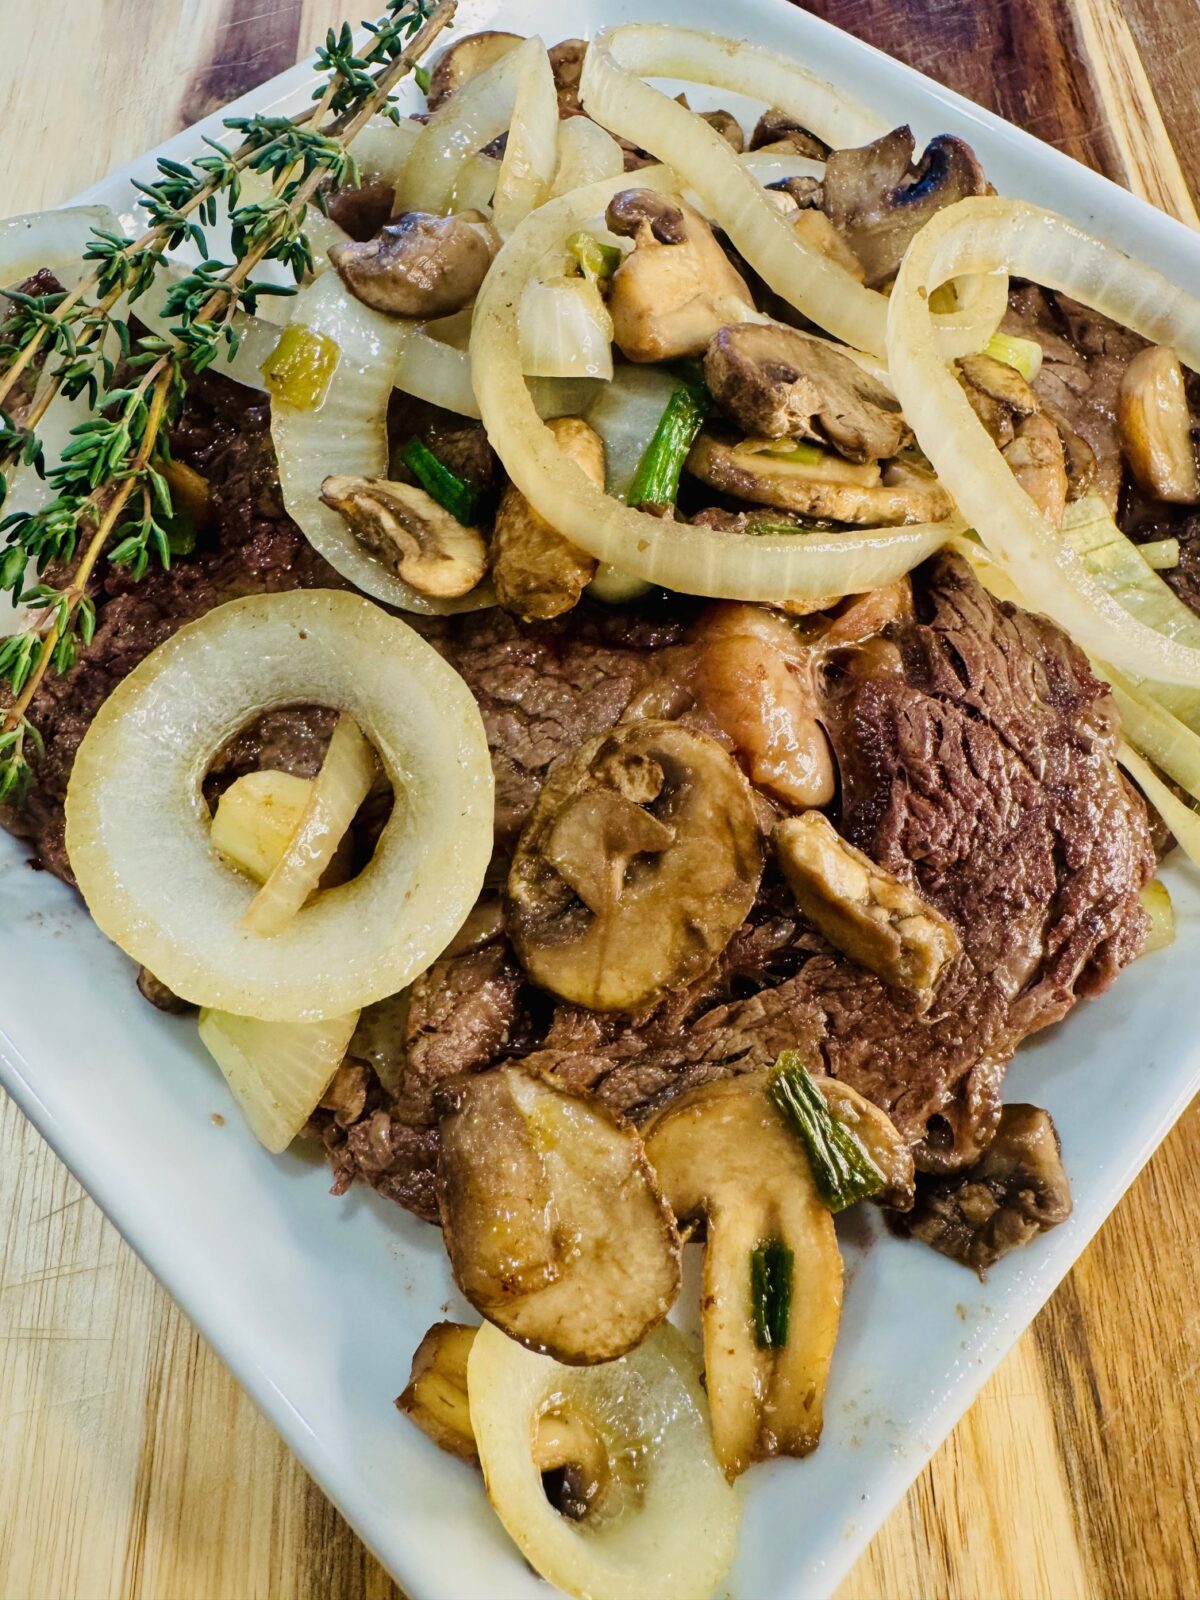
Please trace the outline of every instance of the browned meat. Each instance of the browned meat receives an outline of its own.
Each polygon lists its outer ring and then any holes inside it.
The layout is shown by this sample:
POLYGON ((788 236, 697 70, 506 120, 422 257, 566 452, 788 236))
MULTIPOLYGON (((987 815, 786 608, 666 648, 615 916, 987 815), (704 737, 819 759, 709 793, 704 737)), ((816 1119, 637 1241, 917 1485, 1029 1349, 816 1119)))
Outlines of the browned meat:
POLYGON ((1033 386, 1034 392, 1055 421, 1083 439, 1096 459, 1089 488, 1116 510, 1123 470, 1114 412, 1121 378, 1129 361, 1147 341, 1065 296, 1053 294, 1033 284, 1023 284, 1012 290, 1003 330, 1039 341, 1045 359, 1033 386))
POLYGON ((33 701, 30 715, 45 739, 46 756, 38 765, 35 786, 23 810, 0 810, 0 823, 31 843, 41 864, 72 882, 63 840, 63 801, 74 755, 93 716, 114 687, 142 658, 183 624, 223 601, 250 593, 313 586, 343 587, 341 580, 315 552, 283 510, 269 431, 269 406, 253 393, 216 375, 207 375, 192 386, 184 416, 172 439, 175 456, 198 470, 209 482, 213 520, 191 557, 176 559, 169 571, 152 570, 138 583, 117 568, 102 566, 93 592, 99 620, 94 641, 66 677, 49 676, 33 701))
POLYGON ((954 1176, 920 1181, 915 1208, 893 1222, 897 1232, 917 1238, 977 1271, 981 1279, 998 1259, 1069 1217, 1072 1209, 1071 1186, 1063 1166, 1058 1134, 1048 1113, 1033 1105, 1014 1103, 1004 1107, 993 1142, 975 1165, 954 1176))
MULTIPOLYGON (((751 916, 708 975, 643 1017, 621 1020, 558 1006, 531 1059, 639 1119, 698 1082, 770 1064, 783 1048, 801 1049, 812 1067, 843 1079, 890 1113, 927 1171, 952 1172, 977 1160, 997 1129, 1003 1068, 1024 1036, 1064 1016, 1077 998, 1098 992, 1138 953, 1146 927, 1137 892, 1154 870, 1145 809, 1118 772, 1109 700, 1081 654, 1053 624, 992 602, 957 558, 940 558, 919 571, 914 584, 916 616, 903 615, 889 626, 889 671, 878 672, 878 651, 847 649, 829 671, 825 715, 842 775, 841 831, 860 849, 914 887, 950 921, 963 941, 927 1013, 919 1014, 875 978, 829 948, 802 920, 779 881, 768 878, 751 916)), ((557 750, 571 737, 563 710, 553 724, 557 750)), ((529 632, 508 623, 507 644, 529 632)))
POLYGON ((520 992, 525 978, 504 942, 464 955, 439 961, 412 989, 407 1019, 405 1065, 394 1108, 404 1121, 415 1126, 432 1125, 436 1120, 432 1102, 438 1085, 449 1077, 488 1065, 509 1052, 518 1020, 520 992))
MULTIPOLYGON (((389 410, 389 436, 395 445, 401 446, 414 437, 419 438, 444 465, 466 481, 480 493, 485 494, 496 485, 501 476, 498 460, 488 441, 482 425, 395 390, 389 410)), ((402 461, 395 459, 391 471, 397 481, 416 481, 402 461)))
MULTIPOLYGON (((542 777, 551 762, 614 724, 641 683, 646 645, 639 648, 636 628, 618 642, 609 642, 601 626, 590 626, 586 610, 573 612, 559 623, 525 626, 503 611, 492 610, 431 633, 431 637, 472 688, 479 703, 492 750, 496 784, 497 844, 504 848, 514 840, 540 789, 542 777)), ((670 625, 644 634, 650 648, 679 637, 670 625)))

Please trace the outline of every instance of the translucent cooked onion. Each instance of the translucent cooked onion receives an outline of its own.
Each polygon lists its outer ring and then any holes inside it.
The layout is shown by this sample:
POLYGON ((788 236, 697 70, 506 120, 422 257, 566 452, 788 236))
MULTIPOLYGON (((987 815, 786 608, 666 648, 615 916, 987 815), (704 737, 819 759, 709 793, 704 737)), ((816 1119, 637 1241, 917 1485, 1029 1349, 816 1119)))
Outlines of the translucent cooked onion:
POLYGON ((1127 772, 1135 781, 1193 863, 1200 866, 1200 815, 1177 797, 1142 756, 1127 743, 1122 743, 1118 750, 1118 759, 1127 772))
POLYGON ((1162 880, 1156 877, 1146 884, 1141 892, 1142 905, 1150 919, 1151 926, 1141 953, 1145 955, 1174 944, 1176 936, 1176 919, 1169 892, 1162 880))
POLYGON ((344 1058, 360 1014, 357 1010, 316 1022, 268 1022, 205 1008, 199 1015, 199 1037, 217 1063, 251 1131, 271 1153, 281 1153, 299 1133, 316 1108, 344 1058))
POLYGON ((572 116, 562 122, 558 134, 558 161, 551 188, 551 197, 556 197, 584 185, 619 175, 624 171, 624 157, 621 148, 611 135, 588 117, 572 116))
POLYGON ((475 1335, 466 1369, 470 1418, 489 1497, 505 1528, 537 1573, 568 1594, 588 1600, 627 1600, 633 1596, 653 1596, 655 1600, 701 1600, 712 1593, 733 1561, 741 1513, 741 1499, 726 1481, 713 1453, 698 1361, 684 1337, 668 1324, 661 1325, 629 1355, 598 1366, 566 1367, 521 1347, 487 1322, 475 1335), (548 1500, 534 1446, 541 1420, 560 1417, 591 1440, 601 1463, 598 1494, 580 1522, 564 1517, 548 1500))
POLYGON ((136 667, 102 706, 77 754, 66 801, 67 850, 82 893, 100 929, 178 994, 202 1006, 278 1021, 310 1021, 336 1016, 396 993, 440 954, 476 900, 491 852, 493 783, 485 735, 476 705, 461 678, 411 629, 356 594, 312 589, 251 597, 218 607, 184 628, 136 667), (274 938, 260 938, 240 926, 257 888, 222 861, 212 845, 201 783, 216 753, 245 722, 278 705, 329 704, 349 713, 372 743, 395 793, 395 805, 367 867, 350 883, 322 891, 274 938))
MULTIPOLYGON (((770 50, 714 35, 657 24, 630 24, 605 31, 592 41, 585 58, 580 87, 584 107, 599 123, 648 150, 676 172, 768 285, 821 327, 856 348, 882 356, 886 340, 887 300, 802 239, 773 204, 754 174, 721 135, 696 114, 644 81, 644 77, 665 77, 704 83, 751 96, 788 112, 835 148, 867 142, 885 130, 877 117, 845 93, 770 50)), ((1006 284, 997 278, 965 289, 955 311, 937 319, 943 352, 956 356, 978 351, 995 330, 1006 307, 1006 284)))
POLYGON ((663 368, 622 362, 587 413, 587 420, 605 442, 606 492, 617 499, 624 499, 644 453, 678 384, 678 380, 663 368))
MULTIPOLYGON (((537 37, 527 39, 484 71, 466 81, 432 114, 414 143, 396 191, 397 209, 445 213, 449 208, 464 163, 510 128, 519 87, 531 61, 547 58, 544 45, 537 37)), ((553 155, 548 178, 553 176, 553 155)))
MULTIPOLYGON (((268 317, 238 312, 235 323, 239 343, 234 351, 222 344, 213 369, 257 391, 269 392, 261 370, 279 343, 280 327, 289 321, 298 296, 263 297, 260 306, 270 308, 272 315, 268 317)), ((166 314, 166 297, 171 287, 184 277, 186 269, 174 261, 164 260, 148 286, 132 305, 133 312, 150 330, 168 338, 179 319, 178 314, 166 314)))
POLYGON ((888 367, 903 412, 943 483, 989 549, 1010 568, 1020 588, 1090 651, 1130 674, 1200 688, 1200 651, 1139 622, 1096 580, 1069 541, 1061 537, 1017 483, 938 349, 927 298, 939 285, 964 273, 1004 271, 1067 293, 1153 341, 1172 345, 1188 366, 1200 367, 1200 300, 1057 215, 1022 202, 983 197, 964 200, 935 215, 910 244, 891 295, 888 328, 888 367))
POLYGON ((271 426, 285 507, 313 546, 339 574, 367 594, 397 608, 427 614, 473 610, 495 603, 489 583, 456 600, 438 600, 418 593, 356 539, 342 516, 320 500, 321 485, 329 475, 387 479, 389 472, 387 411, 397 365, 410 328, 398 320, 371 310, 347 291, 336 273, 323 273, 295 297, 293 321, 333 340, 341 353, 323 405, 308 411, 278 403, 272 406, 271 426))
MULTIPOLYGON (((735 534, 655 518, 623 505, 599 489, 559 449, 552 434, 540 423, 521 372, 517 309, 525 285, 543 259, 604 206, 624 180, 615 177, 552 201, 531 213, 497 257, 477 301, 471 336, 472 382, 489 438, 513 481, 540 515, 579 547, 633 577, 689 593, 769 602, 862 592, 898 578, 921 561, 962 526, 953 521, 896 529, 788 535, 735 534)), ((658 168, 639 172, 639 182, 668 190, 673 180, 658 168)))
POLYGON ((556 170, 559 122, 557 95, 548 56, 541 39, 529 38, 511 54, 521 63, 507 139, 492 203, 492 220, 501 237, 508 237, 524 217, 547 197, 556 170))
POLYGON ((523 292, 519 315, 520 362, 525 375, 559 378, 584 376, 608 381, 613 375, 612 341, 613 324, 597 284, 583 277, 560 277, 548 281, 530 280, 523 292))
POLYGON ((282 932, 316 889, 374 782, 376 767, 372 749, 351 716, 343 714, 336 724, 321 770, 312 786, 303 813, 285 849, 242 919, 242 928, 265 938, 282 932))
MULTIPOLYGON (((462 416, 478 419, 480 414, 472 384, 470 359, 465 338, 459 342, 461 312, 429 324, 397 321, 400 345, 393 376, 396 388, 462 416)), ((598 393, 607 385, 601 377, 576 376, 559 378, 531 377, 527 388, 540 418, 583 414, 595 401, 598 393)), ((491 590, 485 586, 477 594, 481 605, 491 590)), ((469 330, 469 312, 464 327, 469 330)))

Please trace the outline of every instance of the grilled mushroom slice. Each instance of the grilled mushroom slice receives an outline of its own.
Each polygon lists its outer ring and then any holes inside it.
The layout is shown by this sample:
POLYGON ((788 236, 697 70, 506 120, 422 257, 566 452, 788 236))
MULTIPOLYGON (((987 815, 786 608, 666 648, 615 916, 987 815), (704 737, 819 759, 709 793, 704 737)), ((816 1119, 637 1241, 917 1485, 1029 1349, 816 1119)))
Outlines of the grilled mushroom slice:
POLYGON ((824 1391, 839 1325, 842 1296, 842 1264, 831 1215, 818 1193, 807 1155, 766 1096, 768 1074, 756 1073, 706 1084, 676 1099, 644 1129, 648 1157, 680 1222, 706 1222, 702 1312, 706 1381, 716 1455, 731 1480, 755 1462, 776 1455, 807 1455, 820 1440, 824 1391))
POLYGON ((780 450, 776 441, 749 439, 738 442, 709 430, 700 433, 686 463, 688 471, 706 483, 740 499, 808 516, 870 527, 942 520, 952 511, 950 499, 935 479, 898 461, 881 470, 877 464, 856 465, 831 454, 813 462, 810 447, 800 451, 780 450))
POLYGON ((399 577, 422 594, 449 599, 468 593, 481 579, 487 567, 487 550, 479 531, 462 525, 420 487, 386 480, 332 475, 323 480, 321 499, 342 514, 358 541, 390 565, 399 577))
MULTIPOLYGON (((497 510, 492 541, 493 579, 500 604, 525 621, 553 618, 574 607, 597 569, 597 561, 566 539, 532 509, 515 485, 507 485, 497 510)), ((581 417, 560 417, 546 424, 556 436, 559 446, 601 489, 605 481, 604 441, 581 417)))
POLYGON ((1040 403, 1032 388, 1015 368, 983 353, 961 358, 957 366, 964 391, 972 407, 996 443, 1002 448, 1012 442, 1019 420, 1039 412, 1040 403))
POLYGON ((1122 449, 1134 477, 1146 492, 1168 502, 1193 503, 1200 499, 1200 488, 1191 434, 1191 422, 1181 366, 1169 346, 1151 346, 1135 356, 1123 373, 1117 407, 1117 420, 1122 449))
POLYGON ((769 438, 802 437, 829 443, 850 461, 860 463, 894 457, 912 438, 895 398, 883 385, 831 346, 780 325, 741 324, 722 328, 711 341, 703 359, 706 382, 719 406, 747 434, 769 438))
POLYGON ((524 36, 496 30, 486 30, 470 34, 451 44, 439 54, 431 73, 427 101, 429 111, 434 111, 467 81, 493 65, 523 41, 524 36))
POLYGON ((518 956, 534 981, 564 998, 598 1011, 636 1011, 673 985, 684 984, 706 969, 744 920, 753 901, 762 868, 762 844, 749 785, 731 757, 712 738, 674 723, 648 720, 627 723, 589 742, 552 770, 519 841, 508 880, 507 925, 518 956))
POLYGON ((1069 491, 1067 465, 1062 436, 1050 417, 1040 412, 1025 418, 1018 426, 1013 439, 1002 452, 1017 481, 1054 527, 1061 526, 1069 491))
POLYGON ((867 286, 878 287, 891 281, 908 245, 922 225, 941 208, 963 198, 989 192, 988 182, 971 148, 959 138, 943 134, 932 139, 915 167, 911 164, 916 145, 910 128, 903 125, 863 148, 833 151, 828 157, 822 182, 823 208, 836 227, 844 232, 850 245, 865 267, 867 286))
POLYGON ((616 234, 634 237, 635 247, 613 274, 608 307, 613 320, 615 341, 629 361, 655 362, 702 355, 712 337, 722 325, 743 320, 755 308, 750 290, 725 255, 706 220, 683 200, 649 190, 632 188, 615 194, 606 211, 606 223, 616 234))
POLYGON ((761 115, 753 131, 749 148, 754 151, 763 149, 795 152, 815 160, 824 160, 829 154, 830 147, 788 113, 778 108, 770 108, 761 115))
POLYGON ((446 217, 412 211, 386 224, 371 241, 339 244, 329 251, 329 258, 348 289, 362 302, 378 311, 404 317, 437 318, 464 308, 475 296, 486 275, 499 242, 489 224, 479 213, 469 211, 446 217))
POLYGON ((982 1277, 999 1258, 1067 1219, 1072 1209, 1071 1186, 1063 1166, 1057 1131, 1047 1111, 1029 1104, 1011 1103, 1003 1108, 995 1136, 978 1161, 967 1170, 922 1182, 912 1214, 896 1220, 897 1231, 923 1240, 933 1248, 975 1270, 982 1277))
POLYGON ((515 1065, 463 1079, 445 1090, 438 1172, 438 1199, 446 1245, 458 1286, 482 1314, 523 1345, 571 1365, 613 1360, 637 1344, 668 1312, 679 1288, 680 1243, 637 1134, 594 1098, 573 1093, 551 1078, 515 1065))
POLYGON ((413 1357, 409 1382, 395 1403, 432 1441, 448 1452, 473 1464, 478 1464, 478 1456, 471 1424, 467 1388, 467 1362, 477 1329, 473 1326, 444 1321, 431 1327, 423 1337, 413 1357))
POLYGON ((780 822, 772 835, 777 858, 803 912, 836 947, 893 987, 909 993, 923 1011, 928 1008, 944 967, 961 949, 961 941, 951 924, 915 891, 842 838, 821 812, 813 810, 780 822))

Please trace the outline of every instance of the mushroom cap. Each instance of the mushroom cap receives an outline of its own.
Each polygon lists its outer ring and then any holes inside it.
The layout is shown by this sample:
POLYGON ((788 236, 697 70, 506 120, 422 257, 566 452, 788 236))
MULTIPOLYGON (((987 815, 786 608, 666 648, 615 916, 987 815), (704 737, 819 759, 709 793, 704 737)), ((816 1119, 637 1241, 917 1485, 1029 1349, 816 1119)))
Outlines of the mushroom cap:
POLYGON ((721 328, 709 345, 704 358, 705 379, 719 407, 747 433, 772 438, 801 436, 826 441, 855 463, 894 457, 912 437, 894 396, 877 380, 831 346, 782 325, 745 323, 721 328))
POLYGON ((399 577, 421 593, 438 598, 456 598, 472 590, 487 569, 487 549, 478 529, 464 526, 420 487, 390 480, 331 475, 322 484, 321 499, 340 513, 361 545, 390 564, 399 577))
POLYGON ((433 112, 467 81, 493 65, 524 41, 523 35, 496 30, 483 30, 468 35, 450 44, 438 55, 431 72, 427 101, 428 111, 433 112))
POLYGON ((729 754, 709 736, 668 721, 630 722, 592 740, 552 770, 519 841, 507 884, 507 925, 517 954, 534 981, 564 998, 596 1010, 635 1012, 669 988, 697 978, 723 949, 750 910, 762 871, 763 843, 748 782, 729 754))
POLYGON ((465 213, 446 217, 411 211, 386 224, 372 240, 339 244, 329 251, 329 259, 352 294, 376 311, 407 317, 440 317, 458 311, 472 301, 489 269, 497 242, 490 228, 477 214, 465 213))

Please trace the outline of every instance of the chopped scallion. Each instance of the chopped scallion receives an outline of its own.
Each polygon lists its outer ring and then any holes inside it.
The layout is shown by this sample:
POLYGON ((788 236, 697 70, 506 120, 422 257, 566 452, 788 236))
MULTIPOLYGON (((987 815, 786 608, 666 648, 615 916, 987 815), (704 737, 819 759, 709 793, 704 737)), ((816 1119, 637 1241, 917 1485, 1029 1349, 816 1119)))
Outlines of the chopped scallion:
POLYGON ((999 333, 995 333, 984 348, 984 353, 1016 370, 1027 382, 1032 383, 1040 371, 1043 358, 1042 346, 1035 340, 999 333))
POLYGON ((1138 547, 1143 560, 1155 571, 1169 570, 1178 566, 1180 561, 1180 547, 1178 539, 1174 537, 1167 537, 1161 539, 1147 542, 1138 547))
POLYGON ((768 1084, 767 1095, 804 1144, 820 1196, 831 1212, 837 1213, 857 1202, 880 1192, 885 1186, 885 1177, 854 1133, 832 1114, 822 1094, 795 1051, 783 1051, 778 1058, 768 1084))
POLYGON ((263 379, 272 395, 299 410, 315 410, 324 400, 340 357, 339 345, 327 336, 297 324, 284 329, 274 349, 262 366, 263 379))
POLYGON ((572 234, 567 238, 565 247, 567 252, 578 264, 584 276, 593 281, 606 280, 611 277, 622 262, 622 253, 619 248, 602 241, 582 229, 572 234))
POLYGON ((787 1345, 793 1285, 794 1251, 778 1239, 769 1239, 760 1244, 750 1254, 750 1288, 756 1343, 760 1349, 781 1349, 787 1345))
POLYGON ((635 507, 648 503, 670 505, 676 501, 684 462, 711 406, 711 397, 705 387, 685 384, 674 391, 640 460, 626 497, 628 505, 635 507))
POLYGON ((422 488, 463 526, 472 526, 477 513, 478 493, 472 486, 444 465, 420 439, 413 437, 400 452, 400 458, 413 474, 422 488))

